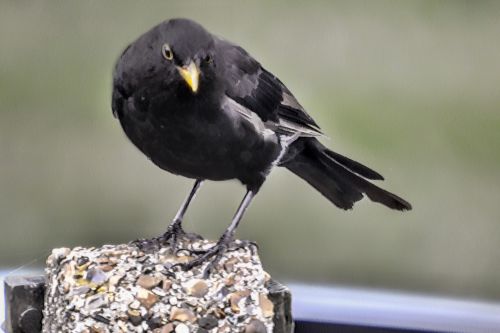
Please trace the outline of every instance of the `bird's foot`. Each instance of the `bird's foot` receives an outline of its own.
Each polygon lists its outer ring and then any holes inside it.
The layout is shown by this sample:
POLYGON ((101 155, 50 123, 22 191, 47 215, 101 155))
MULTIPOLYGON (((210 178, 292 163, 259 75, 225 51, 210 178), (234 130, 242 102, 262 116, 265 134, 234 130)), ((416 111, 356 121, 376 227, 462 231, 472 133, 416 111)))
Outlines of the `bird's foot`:
POLYGON ((203 272, 203 276, 205 279, 209 277, 212 272, 216 269, 223 254, 227 249, 227 245, 225 244, 219 243, 212 247, 204 253, 188 262, 182 265, 182 267, 185 271, 190 270, 193 268, 201 265, 208 261, 208 263, 203 272))
POLYGON ((259 249, 259 247, 257 243, 253 241, 247 240, 235 240, 237 241, 233 242, 232 247, 228 248, 228 252, 232 251, 236 251, 242 249, 249 248, 252 253, 252 255, 255 255, 257 250, 259 249))
POLYGON ((151 251, 156 251, 159 247, 158 240, 157 238, 154 238, 150 239, 137 239, 133 241, 132 241, 128 244, 135 246, 141 250, 142 251, 150 252, 151 251))
POLYGON ((179 246, 179 241, 187 235, 185 231, 183 229, 180 223, 180 221, 174 220, 169 226, 167 230, 163 235, 159 237, 160 242, 163 244, 168 243, 174 253, 176 252, 179 246))
POLYGON ((190 256, 196 255, 199 256, 186 263, 180 265, 184 271, 193 269, 195 267, 200 266, 209 261, 203 272, 203 277, 208 278, 211 273, 216 269, 224 253, 238 250, 244 248, 249 248, 254 256, 257 248, 258 250, 258 246, 255 242, 244 240, 238 240, 232 243, 232 237, 223 236, 215 245, 205 250, 199 250, 179 249, 179 251, 187 251, 190 256))
POLYGON ((186 271, 190 270, 207 262, 208 260, 208 263, 204 270, 203 274, 204 278, 208 278, 211 272, 215 270, 223 254, 227 251, 232 240, 232 236, 224 234, 215 245, 206 250, 191 250, 189 251, 191 255, 197 255, 199 256, 182 265, 182 269, 186 271))

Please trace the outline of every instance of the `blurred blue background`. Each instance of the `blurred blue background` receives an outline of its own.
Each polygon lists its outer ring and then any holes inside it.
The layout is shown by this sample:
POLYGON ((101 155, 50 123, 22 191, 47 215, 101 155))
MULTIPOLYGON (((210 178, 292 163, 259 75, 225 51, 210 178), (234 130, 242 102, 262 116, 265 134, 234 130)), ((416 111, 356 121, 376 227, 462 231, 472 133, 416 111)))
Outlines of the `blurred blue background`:
MULTIPOLYGON (((256 198, 237 233, 239 238, 257 240, 266 269, 277 279, 406 290, 500 301, 500 150, 500 2, 490 1, 258 1, 246 2, 220 1, 88 1, 0 1, 0 11, 0 267, 12 269, 23 265, 41 267, 52 247, 115 243, 162 233, 192 185, 192 181, 166 173, 152 164, 127 141, 110 109, 111 75, 115 60, 126 45, 155 24, 172 17, 186 17, 197 20, 209 30, 243 46, 268 69, 281 78, 331 138, 323 143, 381 172, 387 179, 382 186, 403 196, 415 206, 413 211, 403 214, 364 200, 348 213, 337 209, 307 184, 285 170, 275 170, 256 198)), ((187 229, 215 239, 225 229, 245 191, 237 182, 205 183, 184 222, 187 229)))

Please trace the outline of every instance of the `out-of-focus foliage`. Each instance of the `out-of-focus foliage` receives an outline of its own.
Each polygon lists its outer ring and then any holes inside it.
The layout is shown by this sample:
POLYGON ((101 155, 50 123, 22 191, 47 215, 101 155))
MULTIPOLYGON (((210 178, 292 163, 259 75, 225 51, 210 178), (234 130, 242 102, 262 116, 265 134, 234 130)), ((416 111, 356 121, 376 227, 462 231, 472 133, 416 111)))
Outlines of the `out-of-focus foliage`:
MULTIPOLYGON (((401 214, 364 200, 348 213, 337 209, 306 184, 285 170, 275 170, 248 212, 237 236, 257 241, 269 272, 280 279, 347 284, 500 299, 500 42, 500 3, 492 1, 277 1, 228 2, 158 1, 2 1, 0 10, 0 266, 17 267, 37 258, 36 264, 43 265, 44 258, 52 247, 121 242, 162 233, 191 186, 191 181, 160 171, 128 142, 110 111, 111 74, 114 62, 126 44, 158 22, 171 17, 189 17, 203 24, 210 30, 240 44, 285 82, 331 138, 323 141, 337 151, 369 165, 388 178, 382 185, 406 198, 415 205, 412 212, 401 214)), ((206 183, 187 215, 185 226, 215 239, 228 223, 245 190, 235 182, 206 183)))

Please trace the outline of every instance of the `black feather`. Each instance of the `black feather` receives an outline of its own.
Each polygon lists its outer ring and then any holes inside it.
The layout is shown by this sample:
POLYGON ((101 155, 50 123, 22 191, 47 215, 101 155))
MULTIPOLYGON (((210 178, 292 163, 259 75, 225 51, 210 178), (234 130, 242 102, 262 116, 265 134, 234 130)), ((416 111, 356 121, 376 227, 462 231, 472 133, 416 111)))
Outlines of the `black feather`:
POLYGON ((224 63, 218 68, 223 68, 226 91, 227 96, 238 102, 238 103, 254 112, 264 121, 270 120, 274 122, 278 123, 280 118, 285 119, 300 126, 316 131, 320 134, 318 125, 308 113, 297 103, 296 108, 283 103, 283 97, 285 93, 294 99, 293 95, 279 79, 263 67, 243 49, 224 40, 216 40, 215 44, 219 53, 220 61, 224 63))
POLYGON ((325 149, 325 154, 327 155, 345 167, 354 172, 366 178, 373 180, 384 180, 384 177, 382 175, 375 171, 358 162, 351 159, 328 149, 325 149))
POLYGON ((373 178, 382 176, 361 164, 336 153, 331 152, 314 138, 309 138, 293 144, 304 145, 299 150, 294 157, 286 161, 283 165, 297 175, 305 180, 338 207, 345 209, 351 209, 356 201, 361 200, 364 194, 373 201, 380 203, 390 208, 398 210, 412 210, 411 204, 405 200, 396 195, 376 186, 355 173, 366 174, 373 178), (346 162, 347 165, 343 165, 341 161, 346 162))

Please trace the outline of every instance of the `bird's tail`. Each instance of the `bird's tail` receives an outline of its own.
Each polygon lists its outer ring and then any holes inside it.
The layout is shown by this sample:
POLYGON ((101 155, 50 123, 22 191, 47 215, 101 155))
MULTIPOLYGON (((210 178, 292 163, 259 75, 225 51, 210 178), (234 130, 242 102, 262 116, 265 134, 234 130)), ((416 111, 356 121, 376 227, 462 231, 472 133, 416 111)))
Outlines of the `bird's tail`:
POLYGON ((324 146, 317 140, 313 138, 302 138, 290 145, 288 153, 281 164, 306 181, 337 206, 343 209, 351 209, 354 203, 360 200, 365 195, 373 201, 380 203, 390 208, 400 210, 411 210, 411 204, 396 195, 376 186, 367 180, 384 180, 380 174, 358 162, 352 160, 330 150, 324 146))

